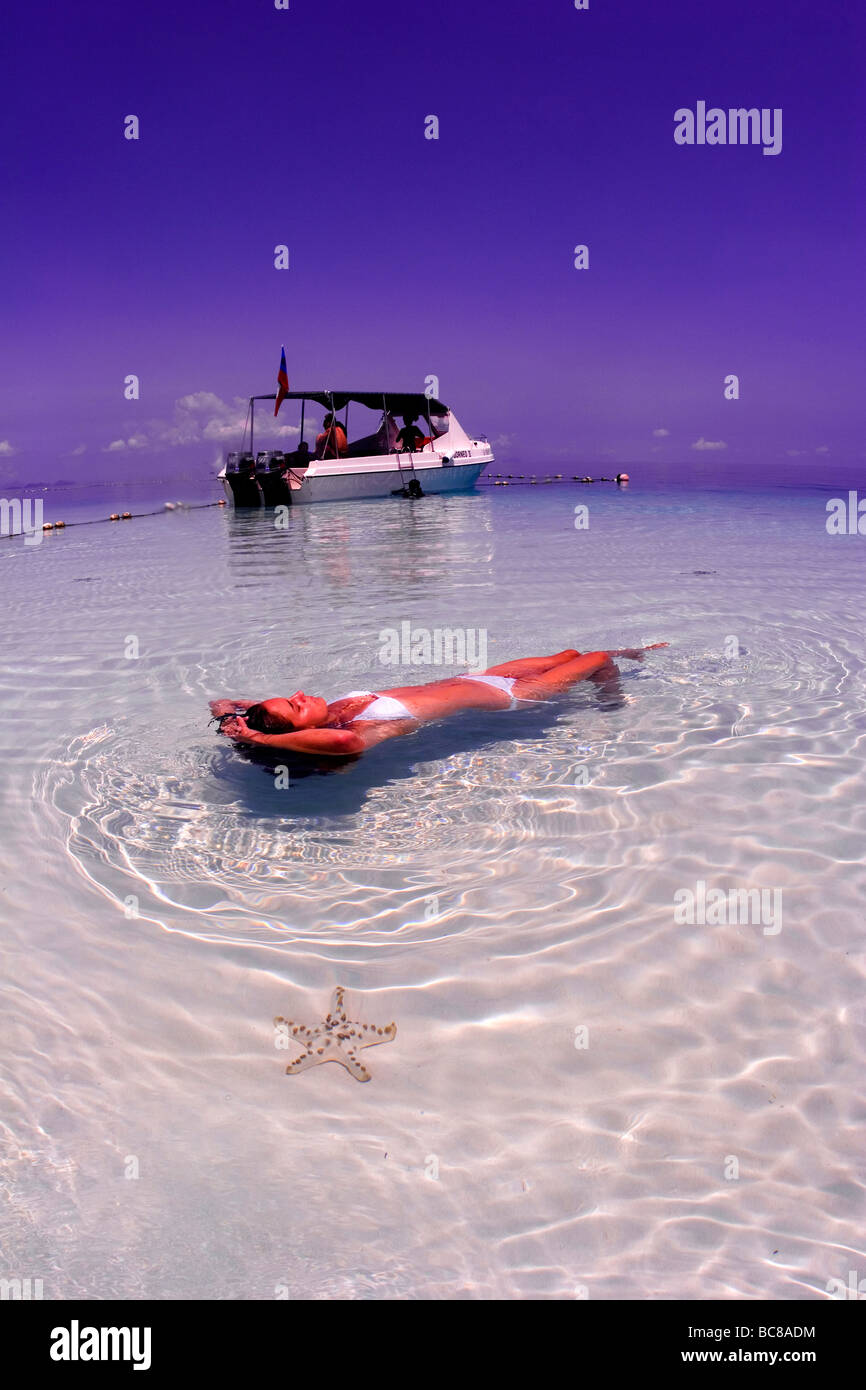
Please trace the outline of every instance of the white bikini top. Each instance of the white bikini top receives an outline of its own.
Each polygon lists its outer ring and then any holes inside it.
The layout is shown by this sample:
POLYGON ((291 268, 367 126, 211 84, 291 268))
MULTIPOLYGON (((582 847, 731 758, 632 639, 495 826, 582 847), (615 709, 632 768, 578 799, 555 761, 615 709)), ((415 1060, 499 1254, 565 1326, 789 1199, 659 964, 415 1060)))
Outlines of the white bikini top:
POLYGON ((373 696, 372 702, 349 722, 360 720, 389 720, 411 718, 415 718, 402 702, 392 697, 382 695, 367 691, 350 691, 342 699, 373 696))

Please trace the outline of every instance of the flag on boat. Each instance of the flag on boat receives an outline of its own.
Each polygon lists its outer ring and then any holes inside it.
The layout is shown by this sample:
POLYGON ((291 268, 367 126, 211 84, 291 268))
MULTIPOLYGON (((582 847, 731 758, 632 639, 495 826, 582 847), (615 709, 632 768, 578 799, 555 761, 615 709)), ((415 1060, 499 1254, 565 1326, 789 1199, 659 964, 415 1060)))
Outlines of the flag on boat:
POLYGON ((278 392, 275 405, 274 416, 276 417, 282 402, 286 397, 289 391, 289 384, 287 374, 287 367, 284 345, 281 350, 281 361, 278 373, 278 392))

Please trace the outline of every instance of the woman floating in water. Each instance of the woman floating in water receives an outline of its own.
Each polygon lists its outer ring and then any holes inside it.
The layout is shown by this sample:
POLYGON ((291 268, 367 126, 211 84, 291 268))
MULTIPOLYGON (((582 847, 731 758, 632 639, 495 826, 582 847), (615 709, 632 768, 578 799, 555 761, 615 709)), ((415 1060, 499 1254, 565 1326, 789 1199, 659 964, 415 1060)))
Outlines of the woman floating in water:
POLYGON ((586 678, 604 683, 616 676, 615 657, 642 661, 644 652, 669 645, 657 642, 645 648, 581 653, 570 649, 551 656, 518 659, 493 667, 482 674, 451 677, 422 685, 398 687, 380 692, 354 691, 332 702, 297 691, 291 698, 273 698, 261 702, 221 700, 211 702, 212 713, 220 722, 220 732, 237 743, 276 750, 337 757, 358 755, 383 740, 410 733, 423 724, 466 709, 504 710, 543 700, 586 678))

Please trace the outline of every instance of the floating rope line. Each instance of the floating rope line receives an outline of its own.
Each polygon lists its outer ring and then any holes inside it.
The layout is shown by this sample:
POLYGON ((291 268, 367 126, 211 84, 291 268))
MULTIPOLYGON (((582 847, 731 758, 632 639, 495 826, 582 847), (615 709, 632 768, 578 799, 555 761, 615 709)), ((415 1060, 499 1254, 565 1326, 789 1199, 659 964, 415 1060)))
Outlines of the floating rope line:
POLYGON ((107 517, 100 517, 69 522, 61 521, 43 523, 41 527, 29 531, 24 530, 1 534, 1 539, 12 539, 35 534, 39 532, 47 534, 56 530, 64 530, 76 526, 86 526, 95 524, 110 523, 168 514, 175 511, 185 511, 205 509, 216 507, 224 507, 228 504, 225 499, 220 499, 210 503, 183 503, 179 504, 167 503, 160 509, 144 513, 114 513, 107 517))
MULTIPOLYGON (((199 510, 227 506, 226 498, 208 503, 167 503, 160 509, 143 513, 113 513, 108 516, 68 522, 61 521, 43 523, 39 530, 44 534, 73 527, 116 522, 164 515, 176 511, 199 510)), ((497 486, 518 482, 537 484, 538 478, 530 475, 509 475, 505 478, 495 477, 482 477, 477 482, 497 486)), ((570 479, 558 476, 542 478, 542 483, 565 482, 591 483, 596 482, 619 482, 620 478, 601 477, 596 479, 575 475, 570 479)), ((0 539, 13 539, 35 534, 35 530, 27 531, 23 530, 0 534, 0 539)), ((622 481, 628 481, 628 475, 622 475, 622 481)), ((289 469, 289 473, 293 478, 297 476, 289 469)), ((414 464, 412 470, 414 478, 414 464)))
POLYGON ((562 475, 551 475, 540 477, 536 475, 505 475, 499 474, 484 476, 477 480, 479 484, 498 486, 504 486, 514 483, 527 483, 531 485, 550 484, 561 482, 568 484, 572 482, 583 484, 590 484, 600 482, 612 482, 617 483, 630 481, 628 474, 623 473, 614 477, 604 476, 595 477, 575 475, 569 478, 562 475))

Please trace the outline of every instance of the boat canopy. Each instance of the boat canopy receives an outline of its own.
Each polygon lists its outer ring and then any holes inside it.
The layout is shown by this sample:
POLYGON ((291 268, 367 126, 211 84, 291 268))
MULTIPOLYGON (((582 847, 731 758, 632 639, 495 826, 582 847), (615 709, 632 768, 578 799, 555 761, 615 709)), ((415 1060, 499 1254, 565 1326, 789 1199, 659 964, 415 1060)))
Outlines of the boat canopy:
MULTIPOLYGON (((374 410, 383 409, 383 401, 393 414, 412 417, 433 415, 440 416, 448 414, 448 408, 439 400, 422 393, 390 392, 313 390, 309 391, 288 391, 282 399, 311 400, 326 408, 336 411, 342 410, 347 403, 356 402, 374 410)), ((276 392, 265 395, 252 397, 253 400, 277 400, 276 392)))

